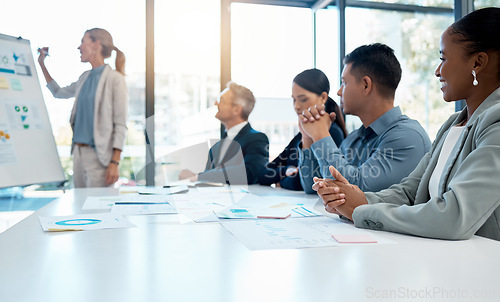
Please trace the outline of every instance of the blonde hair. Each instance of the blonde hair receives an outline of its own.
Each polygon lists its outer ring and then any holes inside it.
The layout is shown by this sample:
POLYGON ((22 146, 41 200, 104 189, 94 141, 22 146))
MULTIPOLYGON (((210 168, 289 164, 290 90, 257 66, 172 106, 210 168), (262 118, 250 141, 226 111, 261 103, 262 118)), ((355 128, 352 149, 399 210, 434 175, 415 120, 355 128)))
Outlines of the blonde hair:
POLYGON ((123 52, 119 50, 116 46, 114 46, 112 37, 108 31, 104 29, 98 28, 93 28, 86 31, 93 42, 99 41, 102 47, 102 54, 104 58, 109 58, 111 55, 111 53, 114 49, 116 52, 115 67, 117 71, 125 75, 125 56, 123 52))
POLYGON ((247 120, 254 107, 255 103, 255 98, 253 94, 249 89, 234 82, 231 81, 227 83, 227 88, 232 91, 235 95, 234 104, 242 106, 242 119, 247 120))

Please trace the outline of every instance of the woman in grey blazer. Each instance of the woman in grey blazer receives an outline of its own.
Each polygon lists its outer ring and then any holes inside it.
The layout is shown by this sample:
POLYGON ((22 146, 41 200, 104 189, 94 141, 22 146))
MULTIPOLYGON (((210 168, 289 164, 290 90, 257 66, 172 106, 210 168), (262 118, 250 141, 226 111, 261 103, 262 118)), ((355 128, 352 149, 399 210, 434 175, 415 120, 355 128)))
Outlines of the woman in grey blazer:
POLYGON ((92 69, 83 73, 77 81, 66 87, 60 87, 53 79, 47 70, 44 61, 48 51, 47 47, 41 48, 38 60, 45 78, 49 89, 56 98, 76 98, 72 111, 70 121, 73 131, 72 149, 74 169, 73 178, 75 187, 101 187, 110 185, 117 181, 119 176, 119 171, 118 167, 125 139, 128 101, 128 91, 125 83, 124 74, 125 58, 123 53, 113 43, 112 37, 105 29, 95 28, 86 31, 78 48, 81 54, 81 61, 91 63, 92 69), (103 59, 110 58, 112 50, 116 51, 115 71, 108 66, 103 59))
POLYGON ((467 239, 475 234, 500 241, 500 198, 498 192, 500 173, 500 41, 497 36, 500 25, 500 8, 486 8, 471 13, 451 25, 441 36, 441 62, 435 73, 442 84, 443 99, 447 102, 465 100, 467 106, 463 111, 452 115, 440 130, 430 152, 424 156, 415 170, 399 184, 394 185, 387 189, 376 193, 364 193, 355 186, 351 185, 331 166, 330 171, 336 180, 316 179, 312 189, 317 191, 329 212, 340 214, 354 221, 357 227, 368 228, 442 239, 467 239))

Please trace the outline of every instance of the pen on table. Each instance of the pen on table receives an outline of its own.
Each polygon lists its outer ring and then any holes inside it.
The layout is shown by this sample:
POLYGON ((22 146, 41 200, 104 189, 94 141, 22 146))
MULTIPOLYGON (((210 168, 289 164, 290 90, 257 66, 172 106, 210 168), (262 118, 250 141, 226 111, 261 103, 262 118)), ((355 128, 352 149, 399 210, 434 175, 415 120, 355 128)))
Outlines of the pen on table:
POLYGON ((83 231, 83 229, 62 229, 52 228, 48 228, 48 231, 51 232, 57 232, 72 231, 83 231))

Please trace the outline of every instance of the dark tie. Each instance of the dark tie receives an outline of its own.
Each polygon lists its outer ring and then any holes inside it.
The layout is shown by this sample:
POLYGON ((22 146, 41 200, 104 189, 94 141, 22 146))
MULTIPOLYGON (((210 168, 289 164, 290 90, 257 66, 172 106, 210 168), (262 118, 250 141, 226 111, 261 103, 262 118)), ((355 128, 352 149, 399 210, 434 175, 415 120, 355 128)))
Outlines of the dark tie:
POLYGON ((220 146, 218 154, 215 155, 217 155, 216 160, 217 165, 216 166, 220 165, 226 153, 229 146, 225 146, 225 148, 223 151, 222 148, 223 144, 227 144, 229 142, 225 142, 225 140, 227 137, 227 131, 224 131, 221 135, 220 146))

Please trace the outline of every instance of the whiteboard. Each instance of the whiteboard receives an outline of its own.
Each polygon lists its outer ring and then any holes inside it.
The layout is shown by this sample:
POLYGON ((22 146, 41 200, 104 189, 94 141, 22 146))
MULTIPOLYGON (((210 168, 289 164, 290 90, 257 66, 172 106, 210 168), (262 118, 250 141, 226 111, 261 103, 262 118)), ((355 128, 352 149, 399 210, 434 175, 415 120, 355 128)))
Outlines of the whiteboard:
POLYGON ((6 187, 45 183, 63 183, 65 179, 52 131, 36 70, 30 44, 28 40, 0 34, 0 187, 6 187))

